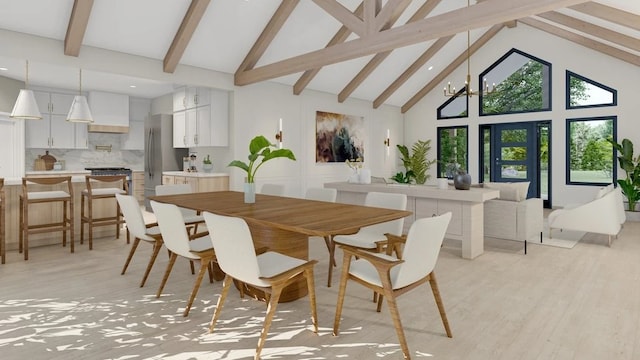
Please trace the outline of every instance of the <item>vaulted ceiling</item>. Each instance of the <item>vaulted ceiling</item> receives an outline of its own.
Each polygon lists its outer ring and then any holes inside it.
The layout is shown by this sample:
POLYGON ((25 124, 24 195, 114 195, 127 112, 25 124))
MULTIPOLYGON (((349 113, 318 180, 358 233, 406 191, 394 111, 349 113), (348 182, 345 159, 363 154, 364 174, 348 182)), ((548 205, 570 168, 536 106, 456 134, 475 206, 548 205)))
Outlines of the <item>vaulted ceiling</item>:
MULTIPOLYGON (((0 29, 60 40, 63 45, 59 50, 68 56, 82 56, 83 47, 100 48, 158 60, 158 71, 173 73, 185 65, 234 74, 235 85, 242 86, 268 80, 290 85, 294 94, 302 94, 307 88, 335 94, 340 102, 352 97, 371 101, 375 108, 385 103, 400 106, 405 112, 467 60, 467 31, 470 30, 471 54, 488 42, 498 33, 523 24, 544 31, 640 67, 640 0, 601 0, 589 2, 582 0, 478 0, 428 0, 131 0, 0 0, 0 29)), ((41 71, 30 77, 32 84, 63 87, 64 77, 69 78, 69 88, 77 85, 77 73, 62 75, 63 71, 41 71)), ((103 74, 85 74, 84 88, 115 91, 106 83, 117 80, 115 76, 103 74)), ((152 97, 176 84, 158 83, 155 90, 133 95, 152 97)), ((12 66, 3 76, 23 78, 23 66, 12 66)), ((0 58, 0 68, 6 62, 24 60, 0 58)))

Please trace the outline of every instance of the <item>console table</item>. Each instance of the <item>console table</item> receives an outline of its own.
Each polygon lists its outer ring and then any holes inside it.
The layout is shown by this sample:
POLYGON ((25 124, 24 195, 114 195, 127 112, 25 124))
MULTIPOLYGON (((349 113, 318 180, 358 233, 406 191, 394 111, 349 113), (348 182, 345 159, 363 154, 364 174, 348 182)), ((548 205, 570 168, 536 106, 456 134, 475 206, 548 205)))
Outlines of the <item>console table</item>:
POLYGON ((435 186, 421 185, 389 184, 355 184, 344 182, 326 183, 324 187, 338 189, 338 195, 337 202, 360 205, 364 203, 364 197, 370 191, 407 194, 407 210, 414 214, 404 219, 405 233, 416 219, 431 216, 448 212, 452 212, 452 218, 448 227, 445 237, 462 241, 462 258, 472 259, 482 254, 484 250, 484 236, 483 232, 484 202, 499 197, 499 190, 486 189, 473 187, 468 190, 456 190, 452 185, 445 189, 440 189, 435 186))

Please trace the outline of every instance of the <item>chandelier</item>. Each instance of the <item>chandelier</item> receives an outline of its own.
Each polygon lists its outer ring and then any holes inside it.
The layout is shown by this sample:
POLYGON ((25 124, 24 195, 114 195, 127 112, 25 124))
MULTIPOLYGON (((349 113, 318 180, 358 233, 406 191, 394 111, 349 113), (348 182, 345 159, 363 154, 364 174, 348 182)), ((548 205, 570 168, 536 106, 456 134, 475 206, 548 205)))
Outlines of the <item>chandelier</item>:
MULTIPOLYGON (((451 87, 450 81, 444 89, 444 96, 449 97, 453 97, 463 95, 470 97, 477 95, 486 95, 492 93, 496 90, 495 87, 495 82, 490 90, 486 77, 483 81, 482 87, 477 91, 473 91, 471 86, 470 63, 470 32, 468 29, 467 34, 467 47, 466 51, 467 57, 467 72, 466 79, 464 87, 464 92, 458 94, 455 87, 451 87)), ((471 6, 470 5, 470 0, 467 0, 467 7, 471 6)))

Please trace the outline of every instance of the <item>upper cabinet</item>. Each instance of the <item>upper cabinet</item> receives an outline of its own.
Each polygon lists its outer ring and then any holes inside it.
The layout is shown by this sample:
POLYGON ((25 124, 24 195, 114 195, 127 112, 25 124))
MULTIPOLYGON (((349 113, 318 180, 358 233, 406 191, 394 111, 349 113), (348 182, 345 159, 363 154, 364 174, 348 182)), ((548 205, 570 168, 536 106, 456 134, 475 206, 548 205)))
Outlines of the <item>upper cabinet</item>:
POLYGON ((196 87, 179 88, 174 94, 174 117, 173 121, 174 127, 174 147, 197 147, 220 146, 228 146, 229 98, 229 92, 215 89, 196 87))
POLYGON ((82 130, 87 129, 80 126, 76 129, 77 124, 65 121, 75 95, 44 91, 34 91, 35 98, 43 118, 42 120, 33 120, 25 121, 25 146, 28 148, 45 148, 64 149, 87 148, 86 136, 82 138, 82 130), (76 135, 81 139, 76 144, 76 135), (76 134, 77 130, 80 134, 76 134))
POLYGON ((149 116, 151 109, 151 100, 147 99, 130 97, 129 102, 129 132, 122 137, 122 149, 127 150, 144 150, 144 125, 145 119, 149 116))
POLYGON ((128 133, 129 129, 129 96, 127 95, 95 91, 89 92, 88 101, 94 122, 88 126, 90 132, 128 133))

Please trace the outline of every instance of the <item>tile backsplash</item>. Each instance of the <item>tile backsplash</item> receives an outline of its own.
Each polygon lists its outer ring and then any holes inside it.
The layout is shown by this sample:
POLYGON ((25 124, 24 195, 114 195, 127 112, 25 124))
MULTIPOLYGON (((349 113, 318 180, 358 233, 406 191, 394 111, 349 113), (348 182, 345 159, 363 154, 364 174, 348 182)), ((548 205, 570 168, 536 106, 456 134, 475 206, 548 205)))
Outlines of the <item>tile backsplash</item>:
POLYGON ((82 170, 86 167, 98 167, 121 166, 130 168, 134 170, 144 170, 144 150, 127 150, 121 149, 121 139, 122 135, 118 134, 102 133, 88 133, 89 149, 40 149, 34 148, 26 149, 25 160, 25 171, 34 171, 34 161, 40 156, 45 155, 46 151, 58 160, 64 160, 65 166, 65 170, 82 170), (111 151, 103 150, 96 150, 96 145, 100 149, 111 146, 111 151))

